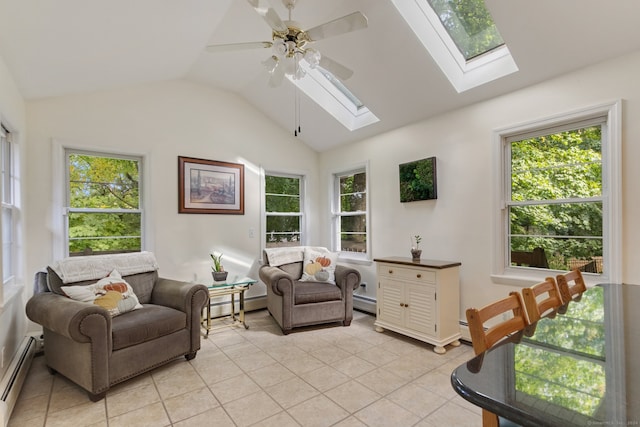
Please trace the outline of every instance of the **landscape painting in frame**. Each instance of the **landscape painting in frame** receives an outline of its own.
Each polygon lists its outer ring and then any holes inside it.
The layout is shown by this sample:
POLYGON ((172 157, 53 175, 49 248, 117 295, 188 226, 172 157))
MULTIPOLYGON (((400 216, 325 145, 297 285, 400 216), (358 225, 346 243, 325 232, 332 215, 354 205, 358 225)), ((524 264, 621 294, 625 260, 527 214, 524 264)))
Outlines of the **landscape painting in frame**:
POLYGON ((436 157, 431 157, 399 165, 400 197, 400 202, 411 202, 415 201, 437 199, 437 182, 436 157))
POLYGON ((244 165, 235 163, 178 156, 179 180, 179 213, 240 214, 244 214, 244 165))

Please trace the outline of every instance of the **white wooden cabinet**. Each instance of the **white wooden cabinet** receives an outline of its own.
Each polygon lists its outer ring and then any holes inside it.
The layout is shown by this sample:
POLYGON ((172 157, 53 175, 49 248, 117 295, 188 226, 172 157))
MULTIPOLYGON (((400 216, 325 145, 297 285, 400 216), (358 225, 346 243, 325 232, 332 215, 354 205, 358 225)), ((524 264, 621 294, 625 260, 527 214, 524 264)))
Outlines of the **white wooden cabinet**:
POLYGON ((434 352, 441 354, 446 352, 445 345, 450 344, 456 346, 460 345, 459 308, 460 303, 459 288, 459 262, 428 260, 414 261, 410 258, 398 257, 376 258, 378 282, 376 330, 381 333, 386 329, 397 332, 434 345, 434 352))

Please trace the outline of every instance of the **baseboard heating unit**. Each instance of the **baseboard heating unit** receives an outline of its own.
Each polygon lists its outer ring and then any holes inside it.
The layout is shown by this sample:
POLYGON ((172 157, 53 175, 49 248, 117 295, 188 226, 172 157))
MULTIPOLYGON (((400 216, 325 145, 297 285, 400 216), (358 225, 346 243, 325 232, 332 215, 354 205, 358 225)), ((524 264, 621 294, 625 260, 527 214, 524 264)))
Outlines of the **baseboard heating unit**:
POLYGON ((12 360, 5 374, 0 383, 0 426, 5 427, 8 425, 9 419, 29 370, 34 355, 36 351, 37 340, 32 336, 26 336, 22 342, 15 356, 12 360))
POLYGON ((371 297, 362 295, 354 294, 353 297, 353 307, 358 310, 376 315, 376 299, 371 297))

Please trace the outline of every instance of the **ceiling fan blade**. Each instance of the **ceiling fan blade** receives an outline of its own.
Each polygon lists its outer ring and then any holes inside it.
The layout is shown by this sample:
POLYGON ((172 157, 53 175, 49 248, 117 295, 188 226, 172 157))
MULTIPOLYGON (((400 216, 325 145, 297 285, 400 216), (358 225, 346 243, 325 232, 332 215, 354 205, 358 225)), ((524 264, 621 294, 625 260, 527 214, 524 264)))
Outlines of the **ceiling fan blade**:
POLYGON ((273 30, 279 33, 288 33, 288 28, 280 18, 267 0, 247 0, 248 2, 256 11, 267 23, 273 30))
POLYGON ((305 31, 311 40, 315 41, 365 28, 367 27, 368 19, 360 12, 355 12, 353 13, 315 27, 305 31))
POLYGON ((320 60, 318 65, 322 68, 332 73, 333 75, 341 80, 347 80, 353 75, 353 71, 345 66, 323 55, 320 60))
POLYGON ((256 42, 234 43, 230 44, 210 45, 206 47, 206 50, 210 52, 224 52, 233 51, 246 50, 260 48, 269 48, 272 46, 272 42, 268 41, 263 42, 256 42))

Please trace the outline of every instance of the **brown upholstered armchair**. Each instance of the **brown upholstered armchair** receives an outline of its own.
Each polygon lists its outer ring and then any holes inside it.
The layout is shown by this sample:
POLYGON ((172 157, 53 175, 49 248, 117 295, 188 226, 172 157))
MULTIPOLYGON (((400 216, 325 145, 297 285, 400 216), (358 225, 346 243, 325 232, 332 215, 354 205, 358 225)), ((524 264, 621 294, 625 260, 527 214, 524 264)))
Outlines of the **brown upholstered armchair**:
MULTIPOLYGON (((259 272, 260 279, 264 282, 267 288, 267 308, 281 328, 284 334, 288 334, 295 327, 326 323, 341 322, 343 326, 349 326, 353 317, 353 292, 360 284, 361 278, 360 274, 356 269, 337 264, 335 268, 335 284, 331 283, 311 281, 301 281, 304 272, 305 264, 303 260, 304 246, 293 248, 269 249, 264 251, 264 263, 259 272)), ((328 251, 323 248, 314 248, 321 250, 328 251)))
POLYGON ((104 255, 68 258, 47 268, 47 272, 38 273, 33 297, 27 302, 26 311, 28 318, 43 326, 45 361, 51 373, 60 373, 87 391, 92 402, 102 399, 110 387, 182 356, 188 360, 193 359, 200 348, 200 316, 209 296, 206 286, 159 278, 153 254, 144 252, 132 254, 104 255), (107 309, 95 303, 79 301, 68 297, 63 287, 72 286, 72 290, 67 289, 67 293, 85 291, 101 277, 109 276, 115 268, 121 272, 121 277, 133 290, 142 307, 113 317, 107 309))

